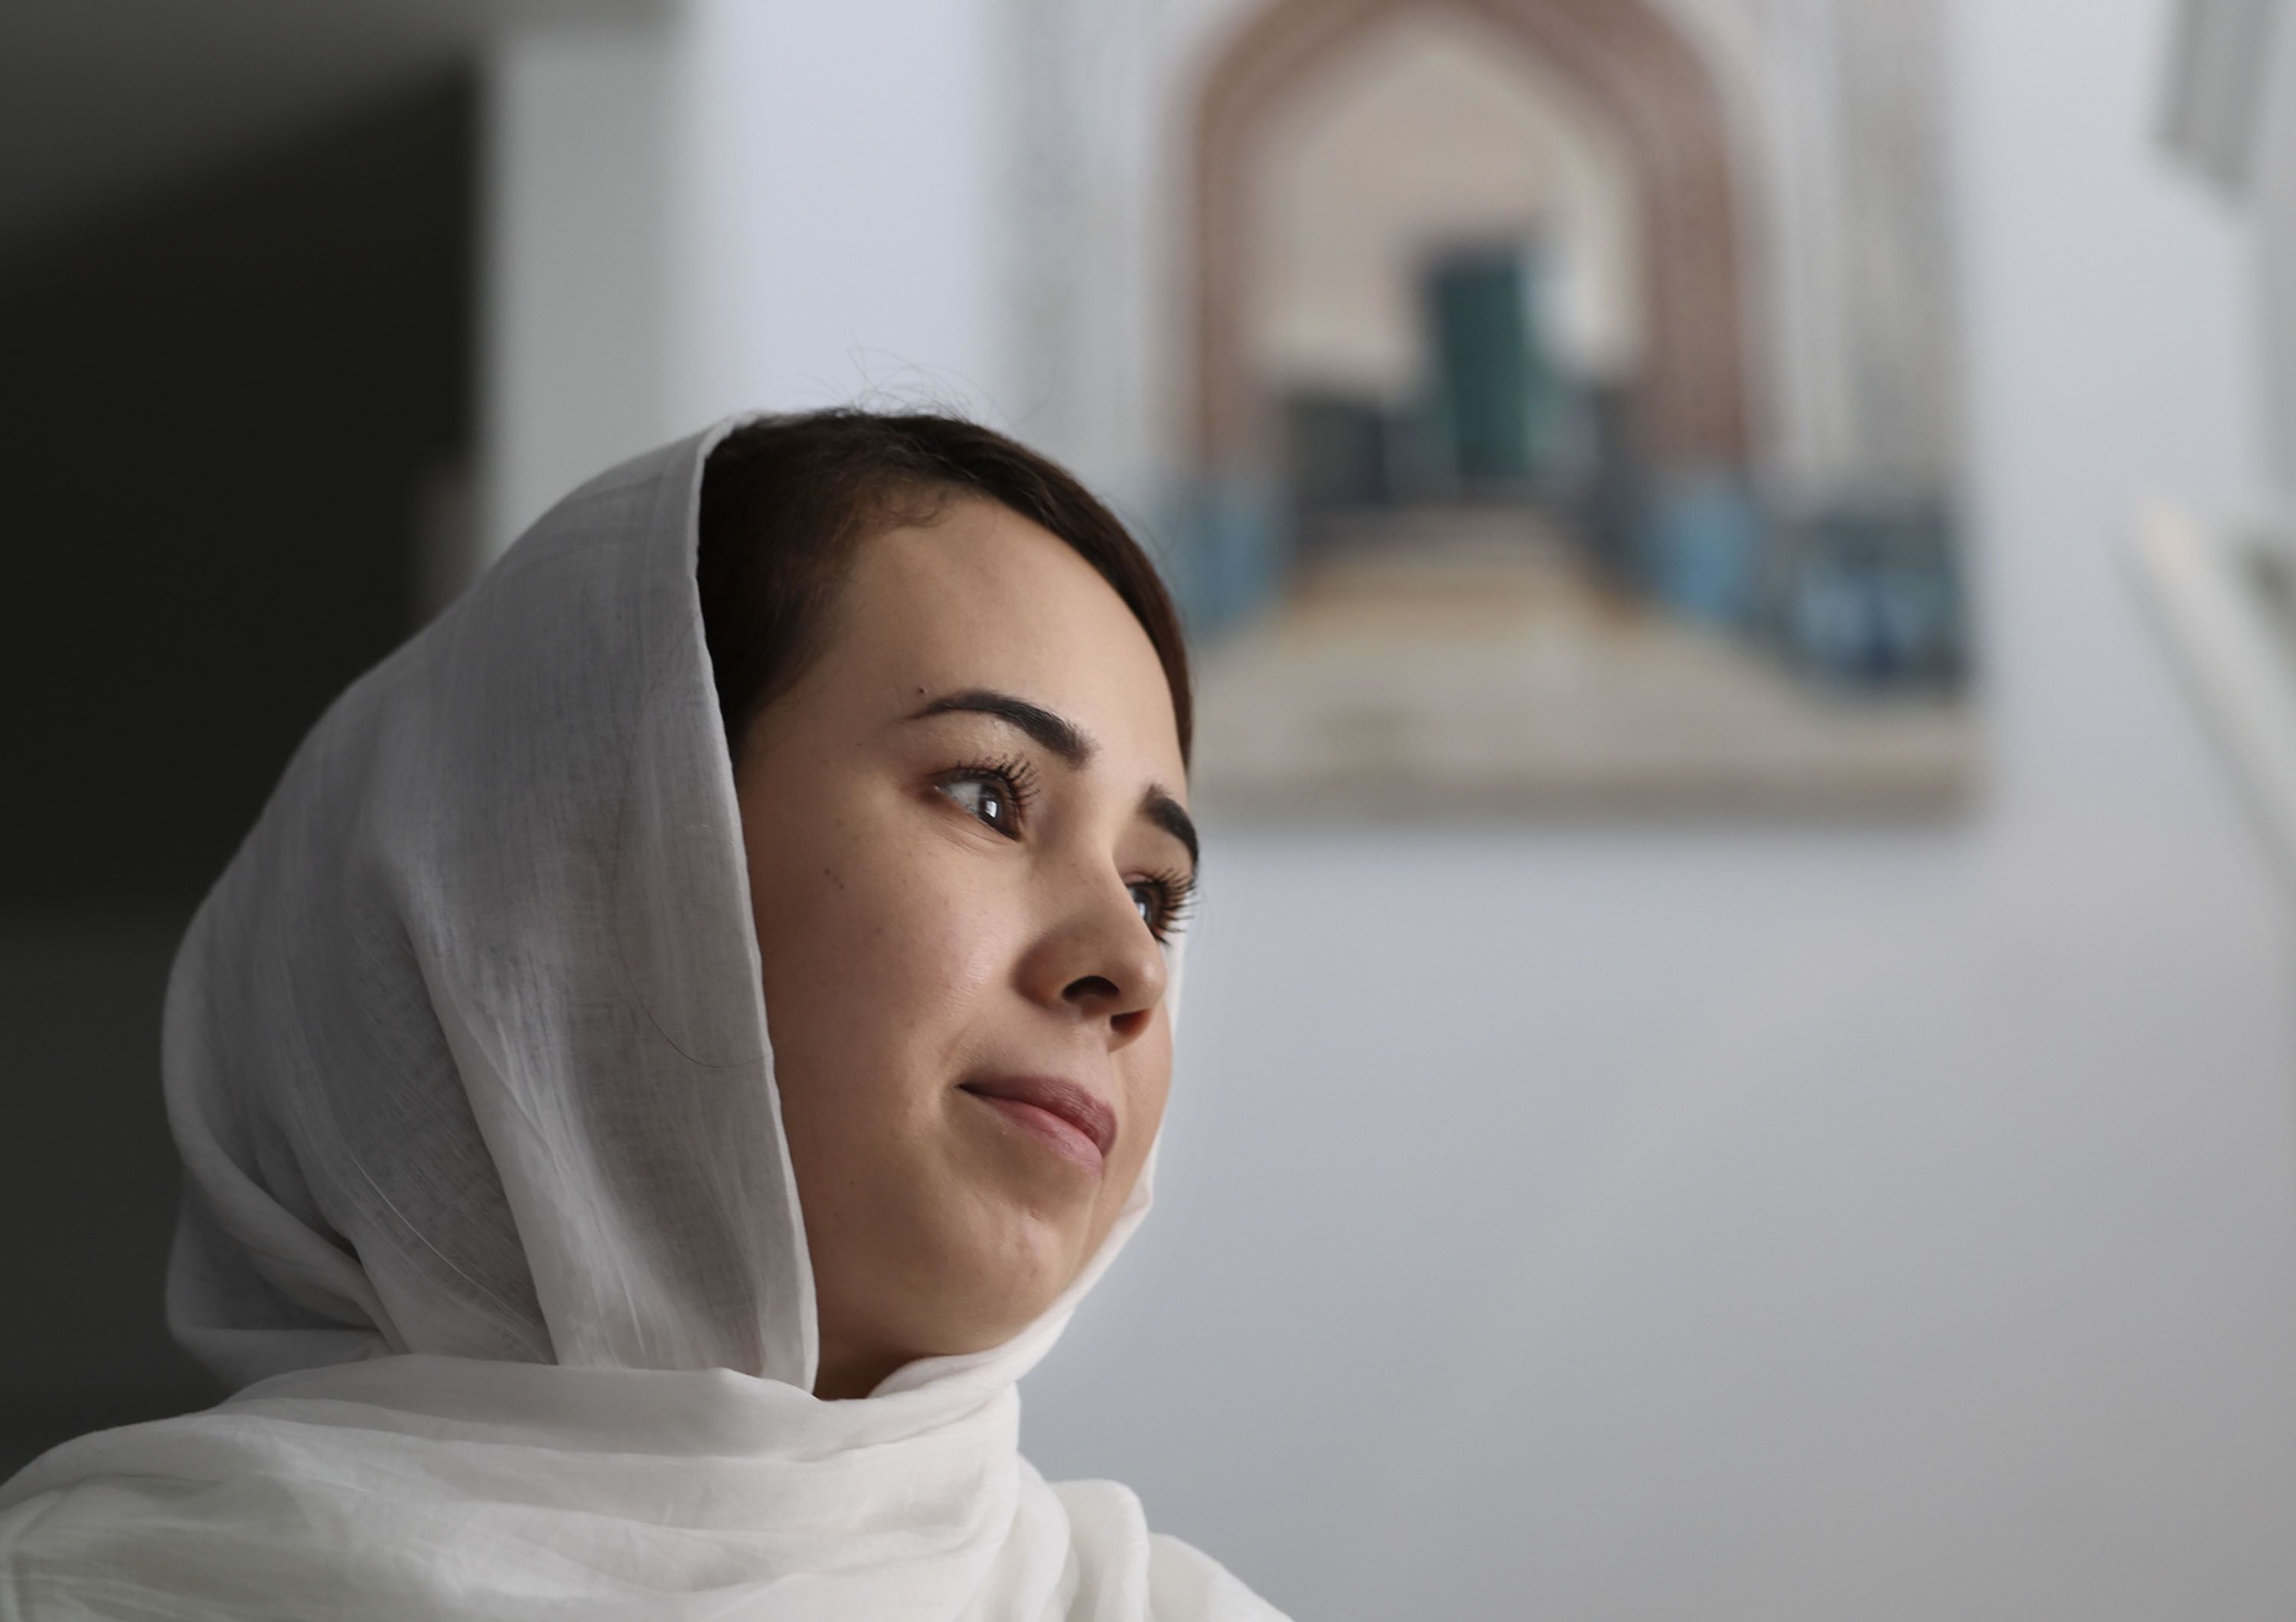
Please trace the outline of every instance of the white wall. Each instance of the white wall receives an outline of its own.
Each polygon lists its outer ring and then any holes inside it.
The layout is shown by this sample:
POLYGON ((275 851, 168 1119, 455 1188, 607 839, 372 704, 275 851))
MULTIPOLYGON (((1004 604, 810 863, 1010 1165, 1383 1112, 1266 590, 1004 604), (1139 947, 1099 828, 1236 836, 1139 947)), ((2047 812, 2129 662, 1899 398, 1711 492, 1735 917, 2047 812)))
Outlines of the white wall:
POLYGON ((692 16, 685 114, 692 122, 691 242, 676 395, 680 413, 696 422, 748 406, 804 407, 867 397, 872 404, 934 403, 1001 417, 1007 334, 990 275, 996 266, 1003 178, 989 55, 997 45, 989 0, 842 0, 832 6, 791 0, 685 0, 692 16))
POLYGON ((1447 840, 1212 833, 1159 1213, 1029 1392, 1028 1443, 1048 1474, 1110 1473, 1138 1487, 1156 1523, 1201 1542, 1300 1617, 2259 1618, 2296 1610, 2296 1123, 2286 904, 2136 617, 2114 557, 2139 498, 2155 489, 2218 505, 2246 497, 2259 465, 2241 244, 2222 215, 2152 155, 2162 0, 1956 0, 1954 133, 1994 784, 1980 816, 1948 832, 1522 832, 1447 840))
POLYGON ((681 159, 676 103, 681 88, 676 32, 660 23, 536 32, 496 44, 487 66, 482 144, 480 412, 484 468, 478 556, 466 561, 472 572, 582 479, 682 431, 671 414, 669 365, 682 211, 665 179, 681 159))
POLYGON ((987 0, 853 0, 832 8, 760 0, 667 0, 644 22, 610 27, 540 21, 494 41, 488 65, 484 341, 485 490, 479 563, 496 553, 561 496, 607 465, 741 409, 793 409, 858 399, 878 406, 956 408, 1004 423, 1009 316, 994 287, 1004 177, 988 57, 996 42, 987 0))
MULTIPOLYGON (((2241 245, 2226 220, 2152 155, 2163 0, 1953 0, 1954 127, 1993 781, 1982 815, 1953 831, 1521 831, 1439 840, 1212 831, 1159 1213, 1029 1389, 1028 1446, 1050 1475, 1111 1474, 1139 1487, 1156 1524, 1200 1542, 1303 1619, 1446 1616, 1635 1618, 2261 1618, 2296 1607, 2296 1158, 2286 905, 2135 615, 2113 555, 2144 494, 2226 504, 2248 493, 2259 463, 2241 245)), ((668 409, 803 403, 922 378, 993 397, 1019 335, 1001 327, 988 96, 991 7, 882 3, 716 12, 721 41, 692 106, 742 109, 695 186, 708 275, 689 287, 668 409), (732 312, 704 351, 691 316, 721 298, 732 312)))
MULTIPOLYGON (((2251 135, 2253 154, 2238 208, 2255 222, 2259 299, 2259 359, 2265 363, 2267 455, 2283 506, 2296 503, 2296 10, 2282 0, 2265 0, 2260 29, 2266 43, 2260 71, 2260 102, 2251 135)), ((2236 40, 2250 32, 2235 27, 2225 31, 2236 40)), ((2207 89, 2223 94, 2213 82, 2207 89)))

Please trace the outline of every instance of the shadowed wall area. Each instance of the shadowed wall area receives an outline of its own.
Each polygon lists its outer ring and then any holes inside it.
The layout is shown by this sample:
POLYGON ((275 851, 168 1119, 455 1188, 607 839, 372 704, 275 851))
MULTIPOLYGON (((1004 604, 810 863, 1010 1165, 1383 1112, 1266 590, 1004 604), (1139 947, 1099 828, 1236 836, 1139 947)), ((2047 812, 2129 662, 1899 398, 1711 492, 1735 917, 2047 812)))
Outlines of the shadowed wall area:
POLYGON ((209 1401, 205 1379, 165 1336, 160 1295, 176 1187, 157 1070, 160 999, 176 942, 308 725, 340 689, 415 627, 423 604, 424 537, 451 529, 468 437, 473 94, 457 77, 409 89, 273 154, 258 153, 0 260, 0 421, 9 449, 11 578, 1 650, 16 758, 38 762, 37 779, 0 800, 0 1028, 8 1030, 12 1129, 0 1135, 0 1215, 16 1250, 0 1368, 0 1471, 65 1435, 209 1401))

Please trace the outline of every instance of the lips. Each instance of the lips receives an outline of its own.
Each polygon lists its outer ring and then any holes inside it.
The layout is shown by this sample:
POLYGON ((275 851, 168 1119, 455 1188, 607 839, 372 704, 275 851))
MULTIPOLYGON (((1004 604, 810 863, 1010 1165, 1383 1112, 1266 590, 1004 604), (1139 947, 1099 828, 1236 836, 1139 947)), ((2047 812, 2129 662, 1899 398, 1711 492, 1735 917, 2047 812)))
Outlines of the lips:
POLYGON ((1111 1107, 1085 1088, 1062 1077, 1037 1076, 979 1077, 962 1084, 960 1088, 995 1108, 1014 1124, 1037 1136, 1048 1148, 1099 1170, 1119 1135, 1117 1119, 1111 1107))

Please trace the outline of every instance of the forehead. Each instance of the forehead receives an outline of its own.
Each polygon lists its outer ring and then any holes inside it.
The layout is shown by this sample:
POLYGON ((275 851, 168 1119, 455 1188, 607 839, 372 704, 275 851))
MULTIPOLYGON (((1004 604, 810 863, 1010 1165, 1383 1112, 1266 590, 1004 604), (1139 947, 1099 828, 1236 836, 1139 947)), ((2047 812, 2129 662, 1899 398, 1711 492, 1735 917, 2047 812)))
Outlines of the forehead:
POLYGON ((953 499, 931 524, 891 528, 862 539, 839 603, 837 646, 829 657, 857 692, 879 707, 910 714, 920 700, 955 690, 987 686, 1013 693, 1064 715, 1102 741, 1113 758, 1132 760, 1136 769, 1177 785, 1182 776, 1169 689, 1153 644, 1120 595, 1074 548, 1040 526, 992 502, 953 499))

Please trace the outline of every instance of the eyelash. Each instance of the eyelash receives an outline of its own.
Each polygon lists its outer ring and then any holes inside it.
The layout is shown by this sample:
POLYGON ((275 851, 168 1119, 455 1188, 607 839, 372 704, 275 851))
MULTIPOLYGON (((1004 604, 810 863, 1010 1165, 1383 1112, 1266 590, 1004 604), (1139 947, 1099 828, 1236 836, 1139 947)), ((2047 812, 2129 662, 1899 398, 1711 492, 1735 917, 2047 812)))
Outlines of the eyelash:
MULTIPOLYGON (((1012 805, 1014 815, 1023 825, 1038 793, 1038 780, 1033 765, 1019 756, 996 760, 964 763, 950 769, 939 780, 941 787, 961 782, 984 782, 1000 787, 1012 805)), ((1152 935, 1160 943, 1167 943, 1182 930, 1197 894, 1192 879, 1179 872, 1157 872, 1135 882, 1157 892, 1156 918, 1148 921, 1152 935)))

